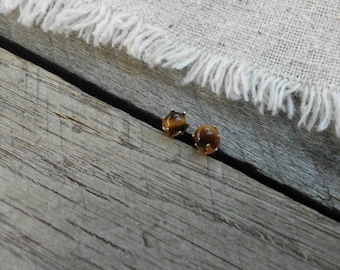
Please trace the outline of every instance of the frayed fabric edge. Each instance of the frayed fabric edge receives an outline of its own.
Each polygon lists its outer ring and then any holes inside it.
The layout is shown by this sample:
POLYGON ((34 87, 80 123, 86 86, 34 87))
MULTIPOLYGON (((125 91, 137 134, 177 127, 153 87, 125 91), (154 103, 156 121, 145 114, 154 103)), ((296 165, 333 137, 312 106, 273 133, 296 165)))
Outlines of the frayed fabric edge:
POLYGON ((113 47, 126 48, 127 53, 153 67, 157 65, 168 68, 180 70, 185 68, 188 70, 183 83, 197 82, 203 87, 209 86, 216 95, 223 95, 232 100, 244 100, 252 103, 259 108, 261 113, 268 111, 275 115, 281 111, 286 112, 290 120, 296 113, 296 103, 299 103, 300 118, 298 122, 298 127, 304 127, 309 131, 315 128, 319 131, 325 130, 333 120, 336 136, 340 138, 340 93, 339 86, 320 83, 298 82, 287 75, 278 75, 266 69, 241 61, 236 61, 226 56, 213 54, 189 45, 171 36, 165 31, 146 23, 138 16, 126 13, 104 5, 99 6, 85 1, 73 0, 64 1, 48 0, 0 0, 0 12, 6 14, 19 9, 18 22, 26 26, 30 26, 34 23, 38 24, 45 32, 50 31, 68 35, 74 32, 78 33, 78 37, 83 39, 88 43, 92 43, 96 46, 109 44, 113 47))

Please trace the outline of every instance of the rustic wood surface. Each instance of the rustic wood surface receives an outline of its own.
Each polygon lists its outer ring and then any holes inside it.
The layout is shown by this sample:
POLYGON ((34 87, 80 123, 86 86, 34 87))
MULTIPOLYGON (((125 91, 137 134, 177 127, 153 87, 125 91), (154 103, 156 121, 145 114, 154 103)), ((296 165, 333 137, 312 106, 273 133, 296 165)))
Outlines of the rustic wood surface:
POLYGON ((54 75, 1 49, 0 54, 0 265, 2 270, 15 269, 340 269, 340 223, 326 217, 261 184, 220 162, 200 154, 193 148, 180 141, 166 137, 163 133, 119 110, 88 95, 54 75))
POLYGON ((159 117, 164 116, 170 108, 186 111, 190 125, 189 132, 193 132, 195 128, 202 124, 209 123, 218 126, 222 139, 222 151, 235 158, 244 161, 253 165, 266 176, 303 193, 307 197, 337 212, 339 217, 340 209, 340 139, 336 138, 331 130, 320 133, 314 132, 310 133, 303 129, 296 129, 296 121, 289 121, 284 114, 273 117, 269 114, 261 115, 252 104, 241 102, 231 102, 216 96, 207 90, 192 84, 185 86, 181 85, 183 73, 159 68, 152 70, 142 63, 129 57, 123 52, 110 48, 102 47, 94 48, 73 36, 66 37, 58 34, 45 33, 37 26, 26 28, 16 23, 17 13, 6 16, 0 15, 0 35, 9 39, 75 74, 84 78, 132 104, 159 117))

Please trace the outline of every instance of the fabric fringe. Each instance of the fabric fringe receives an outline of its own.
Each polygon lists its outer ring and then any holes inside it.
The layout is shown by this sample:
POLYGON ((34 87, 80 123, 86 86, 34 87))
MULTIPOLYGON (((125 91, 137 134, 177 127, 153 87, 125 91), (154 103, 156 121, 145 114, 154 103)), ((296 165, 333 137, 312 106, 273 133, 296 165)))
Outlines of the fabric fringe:
POLYGON ((29 27, 34 23, 39 24, 44 31, 50 31, 68 35, 73 32, 78 33, 78 37, 95 46, 104 45, 118 46, 121 50, 124 46, 128 54, 147 63, 152 67, 156 65, 178 70, 187 69, 187 73, 183 81, 184 83, 197 82, 203 87, 209 85, 212 91, 218 95, 223 95, 232 100, 244 100, 252 103, 258 107, 261 113, 269 110, 274 116, 281 111, 286 112, 290 120, 296 113, 295 105, 299 105, 300 117, 297 127, 304 127, 309 131, 315 128, 319 131, 325 130, 333 120, 336 136, 340 138, 340 93, 339 86, 317 83, 299 82, 293 79, 286 74, 282 75, 253 65, 249 63, 235 60, 223 55, 216 55, 195 47, 168 35, 166 31, 146 23, 137 16, 122 12, 110 7, 77 0, 66 0, 62 1, 50 0, 0 0, 0 12, 6 14, 18 8, 20 14, 17 22, 29 27))

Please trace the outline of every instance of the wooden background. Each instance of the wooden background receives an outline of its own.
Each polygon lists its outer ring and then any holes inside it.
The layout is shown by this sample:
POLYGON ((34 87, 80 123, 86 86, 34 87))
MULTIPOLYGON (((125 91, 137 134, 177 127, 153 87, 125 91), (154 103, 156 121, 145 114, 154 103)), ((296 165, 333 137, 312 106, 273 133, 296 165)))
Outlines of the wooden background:
MULTIPOLYGON (((340 143, 331 130, 321 133, 295 129, 295 123, 287 120, 283 114, 276 117, 259 114, 251 104, 229 102, 195 85, 181 86, 182 73, 161 69, 152 70, 122 52, 109 48, 94 48, 73 37, 44 33, 37 27, 25 28, 15 23, 16 13, 8 17, 0 16, 0 36, 13 41, 62 68, 61 75, 68 71, 111 93, 128 104, 159 119, 173 107, 187 112, 191 133, 199 124, 208 123, 217 125, 222 137, 222 151, 236 159, 250 164, 271 181, 287 186, 293 194, 279 192, 228 166, 228 159, 220 161, 200 154, 192 147, 181 141, 168 138, 157 129, 119 109, 123 105, 112 106, 88 94, 42 68, 20 57, 0 49, 0 261, 1 269, 339 269, 340 261, 339 211, 340 143), (316 209, 326 213, 328 217, 294 200, 294 194, 300 194, 316 209)), ((51 70, 58 74, 58 68, 54 65, 51 70)), ((2 46, 11 47, 2 39, 2 46)))
POLYGON ((182 86, 183 73, 160 68, 150 69, 144 64, 127 56, 125 52, 106 47, 100 47, 94 48, 73 36, 66 37, 58 34, 45 33, 37 26, 29 28, 22 27, 16 23, 17 14, 13 13, 8 17, 0 16, 0 35, 13 41, 42 57, 70 72, 81 77, 131 104, 160 118, 168 113, 171 107, 186 112, 191 126, 189 130, 190 134, 200 125, 207 123, 217 125, 222 137, 222 151, 236 159, 246 162, 255 166, 259 172, 277 182, 301 192, 307 198, 320 205, 332 210, 340 220, 340 145, 340 141, 331 130, 320 133, 312 132, 296 128, 297 118, 293 121, 287 119, 285 113, 274 117, 268 114, 261 115, 253 105, 243 102, 232 102, 214 95, 210 91, 193 84, 182 86))

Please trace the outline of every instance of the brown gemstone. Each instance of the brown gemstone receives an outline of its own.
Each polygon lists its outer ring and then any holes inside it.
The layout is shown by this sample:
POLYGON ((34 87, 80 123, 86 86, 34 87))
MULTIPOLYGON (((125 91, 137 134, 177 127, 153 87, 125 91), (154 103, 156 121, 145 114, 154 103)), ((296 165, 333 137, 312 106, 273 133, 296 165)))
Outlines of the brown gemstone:
POLYGON ((209 155, 217 151, 220 145, 220 136, 217 131, 216 127, 209 125, 203 125, 199 127, 198 127, 193 135, 193 136, 195 143, 196 148, 202 153, 206 155, 209 155))
POLYGON ((162 119, 162 128, 165 133, 169 136, 171 137, 175 137, 184 134, 189 125, 189 124, 186 123, 185 112, 182 113, 176 112, 172 109, 168 115, 162 119))

